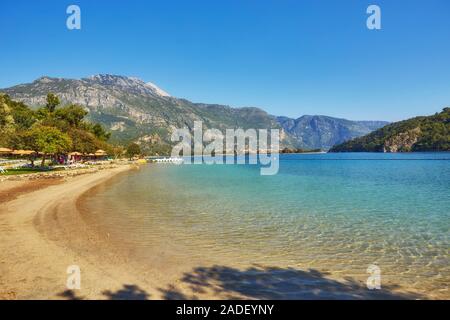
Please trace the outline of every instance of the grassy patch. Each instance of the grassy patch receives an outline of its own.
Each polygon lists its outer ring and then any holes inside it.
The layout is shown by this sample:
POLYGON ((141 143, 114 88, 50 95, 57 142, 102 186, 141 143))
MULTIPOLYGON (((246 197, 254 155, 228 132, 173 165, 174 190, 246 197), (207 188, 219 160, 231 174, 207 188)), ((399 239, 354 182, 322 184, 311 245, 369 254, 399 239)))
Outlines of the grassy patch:
POLYGON ((48 172, 48 170, 44 170, 37 168, 18 168, 16 169, 6 169, 6 172, 4 173, 0 173, 0 176, 16 175, 27 174, 44 172, 48 172))

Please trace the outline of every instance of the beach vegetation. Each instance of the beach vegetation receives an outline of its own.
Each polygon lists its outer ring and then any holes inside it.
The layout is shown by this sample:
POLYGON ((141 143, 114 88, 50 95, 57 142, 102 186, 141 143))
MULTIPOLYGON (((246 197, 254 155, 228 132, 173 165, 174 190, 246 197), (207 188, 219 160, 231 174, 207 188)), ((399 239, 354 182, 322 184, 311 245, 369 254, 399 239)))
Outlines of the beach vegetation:
POLYGON ((42 154, 42 166, 44 166, 46 157, 49 155, 60 154, 70 151, 72 146, 72 141, 70 137, 65 133, 64 133, 57 128, 39 125, 35 125, 26 135, 28 139, 29 144, 27 147, 32 150, 36 151, 42 154))
POLYGON ((16 175, 29 174, 42 172, 42 168, 36 167, 32 167, 30 168, 19 168, 7 169, 2 175, 8 176, 9 175, 16 175))
POLYGON ((114 159, 116 159, 120 158, 125 155, 126 151, 124 147, 119 145, 115 145, 117 146, 112 146, 110 149, 110 155, 112 155, 114 159))
POLYGON ((450 151, 450 108, 444 108, 442 112, 429 116, 421 116, 398 122, 392 123, 367 135, 357 138, 333 147, 330 151, 333 152, 414 152, 437 151, 450 151))
POLYGON ((123 147, 110 145, 108 141, 111 135, 102 125, 87 120, 88 112, 84 107, 75 104, 61 105, 60 99, 56 95, 48 93, 45 105, 34 110, 23 103, 12 100, 8 95, 0 94, 0 147, 5 147, 15 150, 34 150, 35 154, 27 156, 33 165, 38 155, 42 157, 42 166, 50 155, 59 155, 74 151, 86 154, 94 154, 98 149, 105 150, 109 154, 118 154, 123 155, 123 147))
POLYGON ((127 155, 131 160, 134 156, 142 154, 141 153, 141 150, 139 145, 135 143, 132 143, 128 145, 126 152, 127 155))

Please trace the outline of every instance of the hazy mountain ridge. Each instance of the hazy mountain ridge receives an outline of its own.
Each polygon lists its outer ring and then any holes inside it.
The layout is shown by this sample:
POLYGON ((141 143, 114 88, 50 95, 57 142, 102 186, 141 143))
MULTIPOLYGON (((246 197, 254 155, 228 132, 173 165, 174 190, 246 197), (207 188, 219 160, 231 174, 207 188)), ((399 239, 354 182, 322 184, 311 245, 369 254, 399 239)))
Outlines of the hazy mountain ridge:
POLYGON ((112 134, 112 140, 121 142, 136 141, 151 148, 151 145, 170 143, 170 133, 176 128, 185 127, 192 128, 194 120, 203 121, 204 128, 217 128, 223 130, 229 128, 257 129, 266 128, 281 128, 281 145, 308 148, 319 148, 328 149, 333 145, 355 137, 363 135, 387 123, 384 122, 369 122, 353 121, 322 116, 305 116, 295 119, 273 116, 261 109, 252 107, 240 108, 233 108, 229 106, 214 104, 194 103, 187 100, 173 97, 152 83, 146 83, 138 78, 112 75, 96 75, 87 78, 73 79, 42 77, 29 84, 23 84, 0 90, 14 99, 35 107, 45 105, 46 94, 51 91, 59 96, 63 104, 75 103, 84 106, 89 112, 89 118, 104 125, 112 134))
POLYGON ((284 117, 277 117, 278 121, 286 132, 292 136, 298 143, 301 147, 328 149, 335 145, 362 135, 369 133, 374 130, 384 126, 389 123, 384 121, 353 121, 326 116, 318 115, 305 115, 296 119, 284 117))

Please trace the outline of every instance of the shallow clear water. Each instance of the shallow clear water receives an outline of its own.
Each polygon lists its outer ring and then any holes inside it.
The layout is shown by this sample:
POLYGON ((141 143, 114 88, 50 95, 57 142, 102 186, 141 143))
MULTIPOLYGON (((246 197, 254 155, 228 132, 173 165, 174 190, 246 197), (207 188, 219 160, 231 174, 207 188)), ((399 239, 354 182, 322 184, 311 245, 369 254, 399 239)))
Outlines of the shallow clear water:
POLYGON ((375 154, 367 153, 311 154, 281 156, 279 173, 274 176, 261 176, 258 165, 172 165, 150 164, 135 172, 123 176, 87 195, 85 203, 88 218, 105 228, 145 260, 146 252, 162 244, 173 249, 170 253, 193 263, 203 259, 229 266, 246 266, 254 264, 283 267, 312 268, 341 277, 367 278, 366 268, 371 264, 379 265, 383 283, 397 284, 406 289, 413 289, 440 297, 449 297, 448 286, 450 279, 449 253, 450 233, 450 153, 375 154))

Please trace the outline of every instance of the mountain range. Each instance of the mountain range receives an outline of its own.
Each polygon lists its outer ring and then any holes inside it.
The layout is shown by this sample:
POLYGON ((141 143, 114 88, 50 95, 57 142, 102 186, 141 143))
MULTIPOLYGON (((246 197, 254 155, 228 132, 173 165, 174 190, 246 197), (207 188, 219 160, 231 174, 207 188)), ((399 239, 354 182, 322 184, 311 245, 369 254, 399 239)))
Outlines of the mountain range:
POLYGON ((280 143, 282 147, 296 147, 308 149, 328 149, 335 145, 369 133, 389 123, 382 121, 356 121, 316 115, 312 116, 306 115, 296 119, 271 115, 259 108, 251 107, 237 108, 216 104, 194 103, 185 99, 173 97, 153 83, 147 83, 137 78, 114 75, 102 74, 80 79, 55 78, 44 76, 30 83, 22 84, 0 90, 15 100, 23 102, 32 107, 45 106, 47 93, 51 92, 57 95, 63 104, 79 104, 86 108, 90 119, 100 123, 112 132, 111 141, 123 143, 134 141, 140 144, 143 149, 154 151, 162 146, 170 146, 170 134, 176 128, 186 127, 193 128, 194 121, 202 121, 204 128, 216 128, 220 130, 235 128, 250 129, 277 128, 281 129, 280 143))
POLYGON ((372 131, 382 127, 388 124, 388 122, 382 121, 353 121, 326 116, 314 115, 304 115, 297 119, 293 119, 285 117, 277 117, 277 121, 282 127, 300 147, 306 147, 312 149, 320 149, 327 150, 335 145, 364 135, 372 131))

